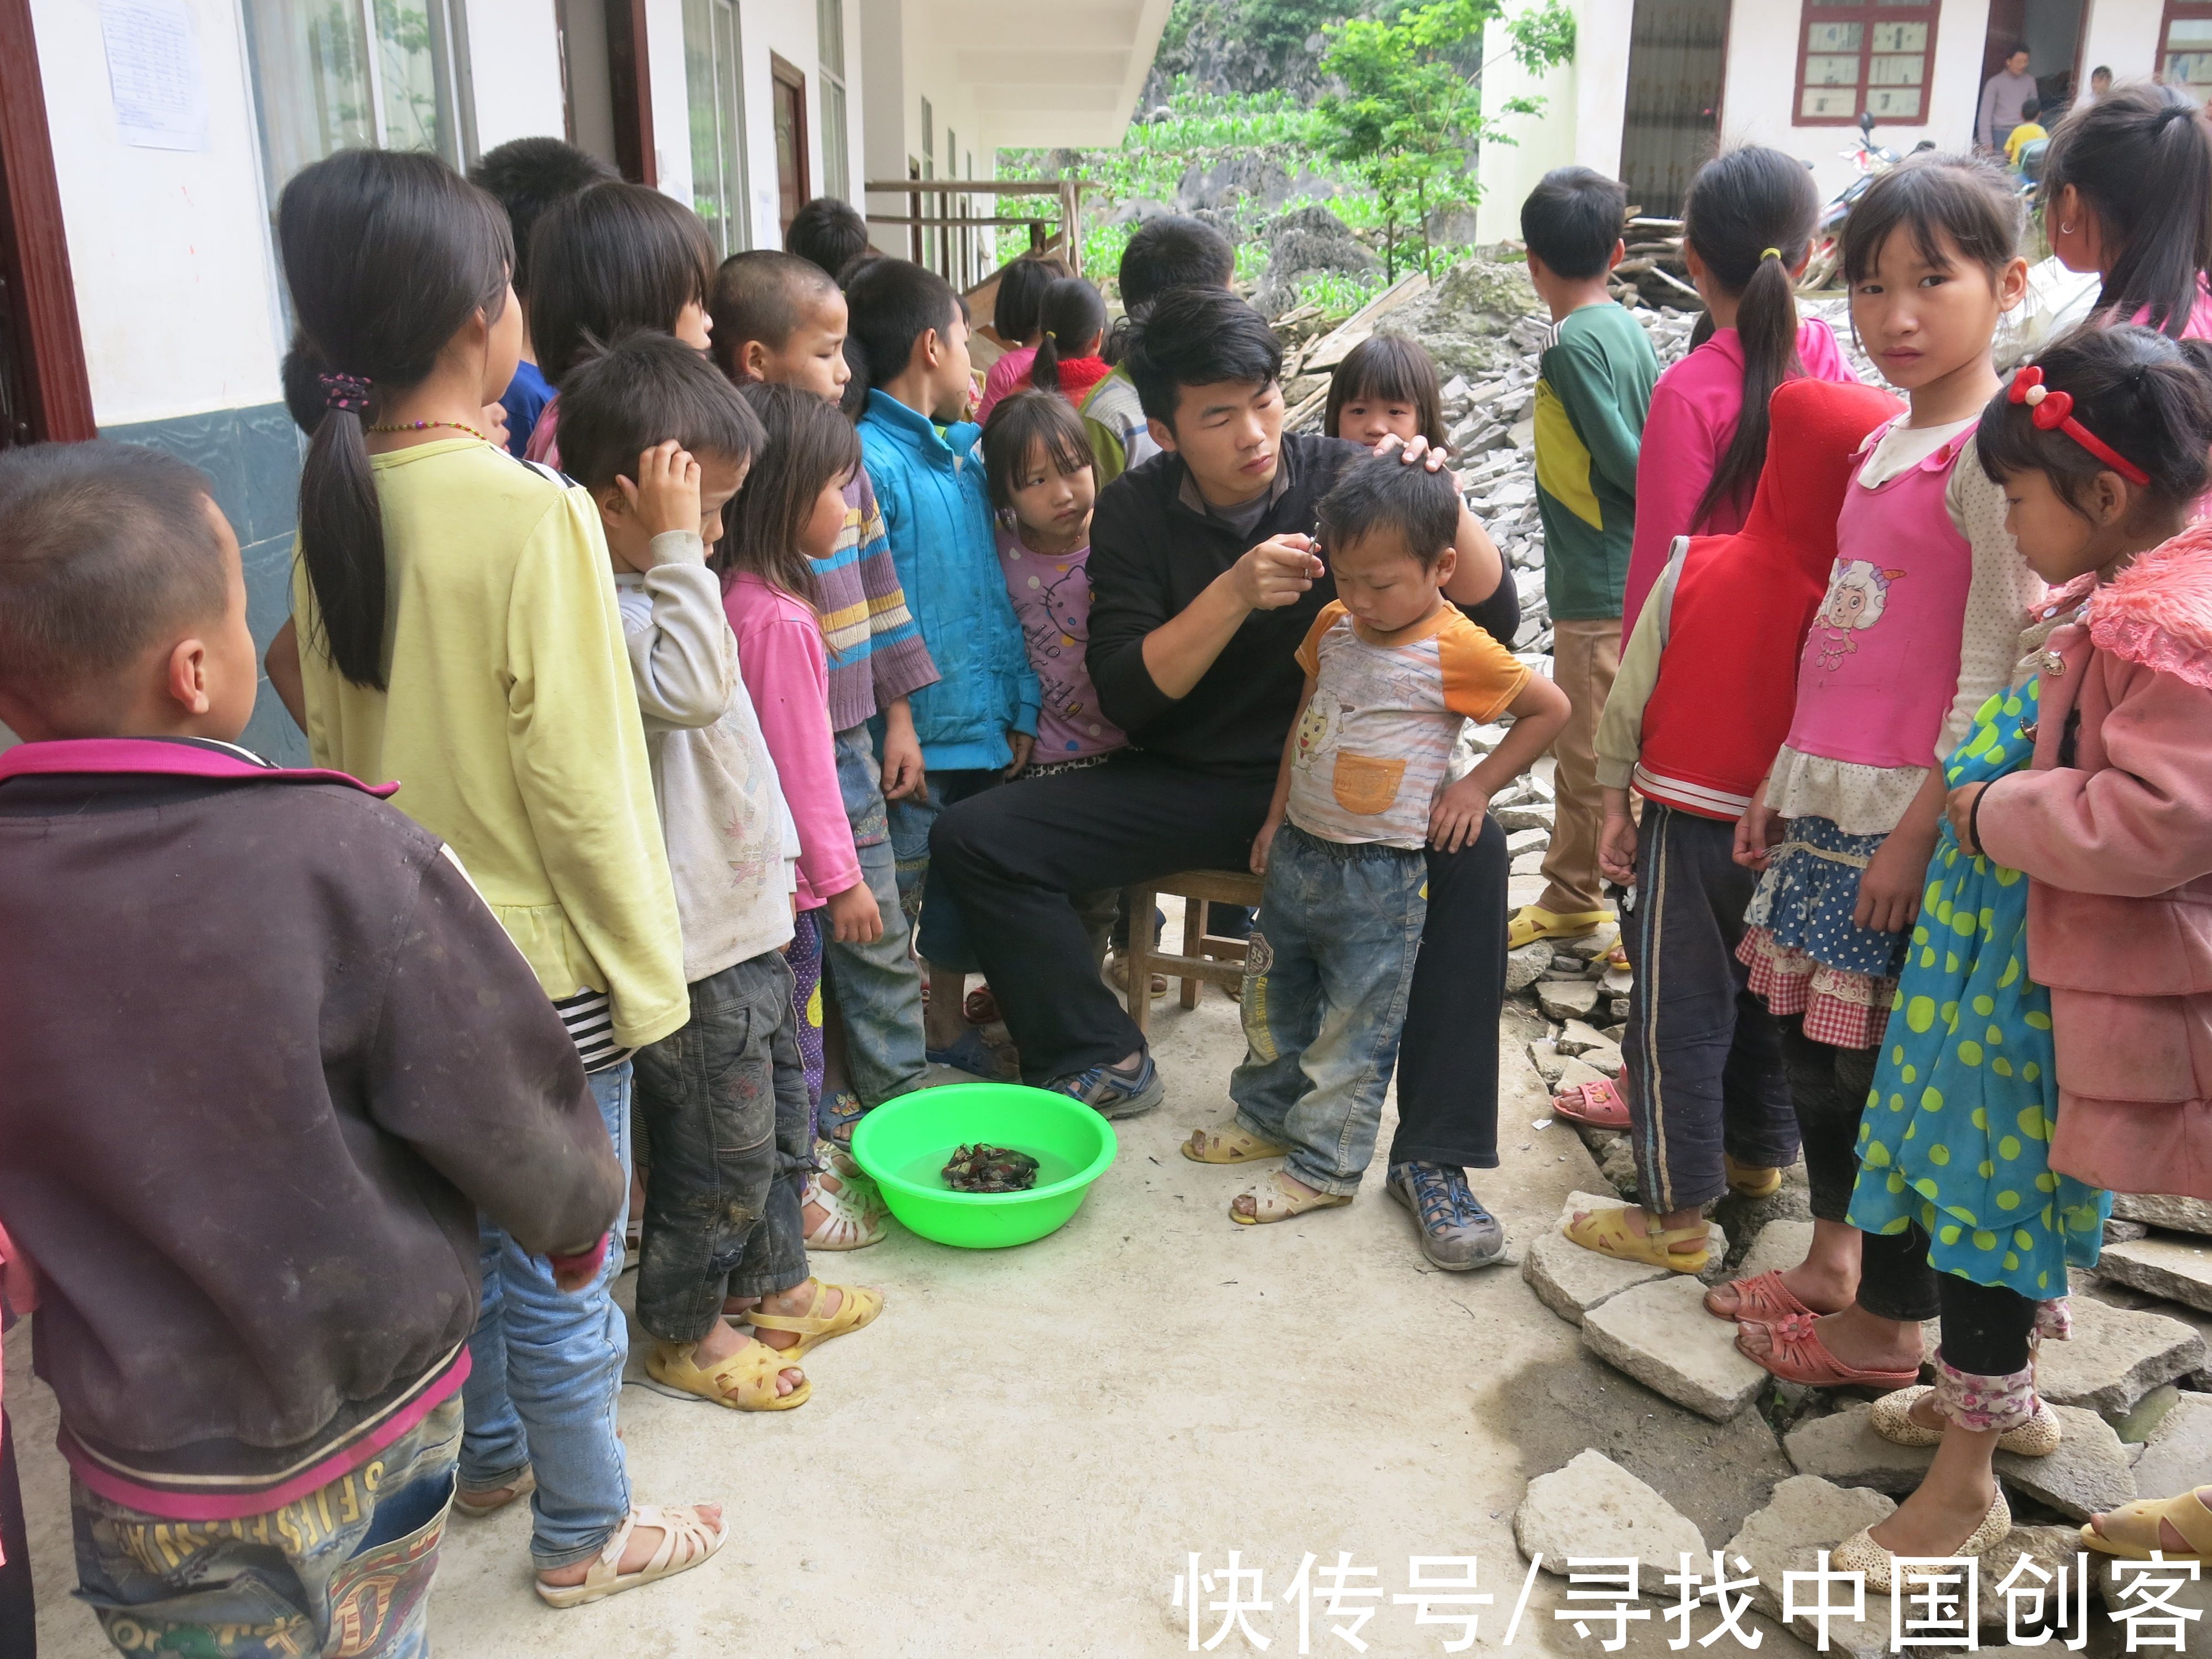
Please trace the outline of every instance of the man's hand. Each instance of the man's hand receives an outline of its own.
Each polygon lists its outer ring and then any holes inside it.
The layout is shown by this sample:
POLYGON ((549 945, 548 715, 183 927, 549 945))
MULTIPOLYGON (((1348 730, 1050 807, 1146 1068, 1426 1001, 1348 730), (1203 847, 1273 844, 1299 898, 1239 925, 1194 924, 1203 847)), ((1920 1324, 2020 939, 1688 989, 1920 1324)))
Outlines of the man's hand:
POLYGON ((1732 860, 1745 867, 1762 872, 1768 867, 1771 848, 1782 840, 1784 821, 1767 806, 1764 799, 1765 784, 1763 780, 1749 806, 1736 823, 1732 849, 1732 860))
POLYGON ((700 468, 695 459, 675 441, 670 439, 640 453, 635 482, 618 476, 617 484, 648 538, 678 531, 697 533, 701 525, 700 468))
POLYGON ((1311 538, 1293 533, 1273 537, 1248 550, 1232 568, 1230 574, 1237 599, 1249 610, 1273 610, 1296 603, 1324 572, 1325 567, 1313 552, 1311 538))
POLYGON ((1279 815, 1272 815, 1264 821, 1253 842, 1249 857, 1249 866, 1254 874, 1263 876, 1267 873, 1272 842, 1283 820, 1279 815))
POLYGON ((1430 843, 1439 850, 1455 854, 1480 835, 1491 797, 1472 774, 1439 792, 1432 808, 1429 836, 1430 843))
POLYGON ((1637 878, 1636 866, 1638 842, 1638 828, 1634 819, 1626 810, 1616 811, 1608 805, 1601 827, 1598 852, 1599 869, 1607 878, 1624 887, 1633 885, 1637 878))
POLYGON ((836 943, 873 943, 880 939, 884 927, 878 902, 864 880, 829 898, 826 906, 836 943))
POLYGON ((1983 791, 1989 787, 1984 781, 1966 785, 1950 791, 1946 799, 1945 811, 1960 848, 1970 855, 1979 856, 1984 852, 1972 834, 1972 816, 1974 805, 1983 791))
POLYGON ((1012 760, 1002 776, 1010 781, 1018 776, 1027 767, 1034 751, 1036 739, 1033 735, 1010 730, 1007 734, 1012 760))
POLYGON ((1933 851, 1933 833, 1922 833, 1909 824, 1900 824, 1876 848, 1862 876, 1852 919, 1856 926, 1882 933, 1901 933, 1911 927, 1918 915, 1929 860, 1933 851))
POLYGON ((913 722, 908 699, 901 696, 886 706, 882 766, 882 791, 887 801, 913 797, 926 799, 924 759, 913 722))

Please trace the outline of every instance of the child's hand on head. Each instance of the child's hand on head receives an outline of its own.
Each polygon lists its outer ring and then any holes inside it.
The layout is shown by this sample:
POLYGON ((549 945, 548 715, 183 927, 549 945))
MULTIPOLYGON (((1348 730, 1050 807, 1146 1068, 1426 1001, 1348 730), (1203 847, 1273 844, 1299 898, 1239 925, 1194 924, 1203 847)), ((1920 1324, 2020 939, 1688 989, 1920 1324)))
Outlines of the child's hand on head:
POLYGON ((1480 835, 1490 795, 1472 774, 1439 792, 1432 809, 1429 838, 1431 844, 1443 852, 1455 853, 1480 835))
POLYGON ((879 906, 864 880, 829 898, 826 908, 836 942, 872 944, 881 939, 883 926, 879 906))
POLYGON ((1449 452, 1445 447, 1431 445, 1425 436, 1418 434, 1409 439, 1401 439, 1395 433, 1386 434, 1376 443, 1373 453, 1379 457, 1396 453, 1401 463, 1408 465, 1419 463, 1431 473, 1443 470, 1447 463, 1449 452))
POLYGON ((678 531, 697 533, 701 522, 701 470, 697 460, 677 441, 671 439, 642 452, 638 459, 636 480, 619 477, 616 481, 647 538, 678 531))
POLYGON ((1007 734, 1012 753, 1012 761, 1003 775, 1008 780, 1015 779, 1025 769, 1033 754, 1036 740, 1033 735, 1010 730, 1007 734))

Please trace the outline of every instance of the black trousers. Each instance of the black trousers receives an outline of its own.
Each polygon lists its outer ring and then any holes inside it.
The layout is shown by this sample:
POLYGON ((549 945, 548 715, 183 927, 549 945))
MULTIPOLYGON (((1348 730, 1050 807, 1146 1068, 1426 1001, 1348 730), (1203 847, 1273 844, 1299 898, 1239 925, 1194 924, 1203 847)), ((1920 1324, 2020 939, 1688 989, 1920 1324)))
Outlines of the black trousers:
POLYGON ((1856 1146, 1861 1120, 1880 1053, 1879 1048, 1844 1048, 1805 1036, 1802 1016, 1790 1016, 1783 1022, 1783 1046, 1791 1102, 1797 1120, 1808 1173, 1810 1208, 1817 1219, 1844 1223, 1858 1169, 1856 1146))
POLYGON ((1879 1317, 1912 1323, 1941 1315, 1942 1358, 1955 1370, 1984 1376, 2008 1376, 2028 1366, 2036 1303, 2008 1287, 1985 1285, 1933 1268, 1928 1259, 1930 1240, 1917 1224, 1899 1235, 1863 1234, 1858 1305, 1879 1317))
MULTIPOLYGON (((1024 1081, 1041 1085, 1139 1050, 1144 1042, 1118 999, 1095 972, 1085 929, 1070 896, 1196 868, 1243 869, 1273 789, 1272 775, 1224 778, 1127 750, 1103 767, 1030 781, 1019 788, 990 791, 951 806, 937 821, 931 843, 933 869, 960 907, 969 942, 1021 1054, 1024 1081)), ((1482 1168, 1496 1166, 1497 1022, 1503 995, 1507 860, 1503 831, 1492 821, 1477 842, 1454 856, 1431 853, 1429 911, 1398 1064, 1401 1127, 1390 1156, 1482 1168)))
POLYGON ((37 1647, 32 1576, 11 1423, 0 1413, 0 1547, 4 1547, 5 1564, 0 1565, 0 1659, 35 1659, 37 1647))

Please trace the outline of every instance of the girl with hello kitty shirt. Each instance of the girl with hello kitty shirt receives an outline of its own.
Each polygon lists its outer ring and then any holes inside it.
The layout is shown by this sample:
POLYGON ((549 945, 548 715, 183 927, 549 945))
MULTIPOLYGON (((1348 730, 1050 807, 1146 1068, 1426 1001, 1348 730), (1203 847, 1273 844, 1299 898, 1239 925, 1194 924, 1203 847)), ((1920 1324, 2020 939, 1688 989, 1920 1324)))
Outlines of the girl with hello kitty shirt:
POLYGON ((1870 185, 1847 228, 1844 259, 1855 332, 1886 378, 1908 398, 1910 412, 1869 434, 1840 514, 1832 583, 1802 650, 1792 725, 1762 793, 1737 823, 1735 858, 1761 872, 1740 951, 1753 990, 1783 1023, 1785 1064, 1807 1164, 1816 1234, 1803 1264, 1733 1282, 1707 1295, 1708 1311, 1739 1323, 1738 1347, 1778 1376, 1812 1385, 1902 1384, 1921 1360, 1888 1345, 1889 1329, 1814 1318, 1852 1309, 1860 1289, 1861 1236, 1848 1222, 1860 1120, 1912 930, 1945 798, 1942 762, 1970 732, 1977 709, 2004 684, 2015 659, 2021 619, 2043 591, 2006 529, 2003 491, 1972 460, 1974 424, 1999 382, 1990 358, 1996 325, 2025 293, 2026 264, 2016 254, 2021 210, 2001 175, 1976 161, 1932 155, 1912 158, 1870 185))

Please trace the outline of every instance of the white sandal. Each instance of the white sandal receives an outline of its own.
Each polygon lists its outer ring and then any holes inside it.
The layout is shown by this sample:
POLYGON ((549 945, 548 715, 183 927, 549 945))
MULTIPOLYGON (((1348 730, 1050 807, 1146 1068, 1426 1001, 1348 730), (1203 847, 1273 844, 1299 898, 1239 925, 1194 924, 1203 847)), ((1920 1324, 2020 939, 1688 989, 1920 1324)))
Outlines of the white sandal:
POLYGON ((710 1528, 695 1507, 634 1506, 591 1565, 581 1583, 556 1587, 535 1578, 537 1592, 552 1607, 567 1608, 596 1601, 675 1575, 702 1563, 722 1547, 728 1536, 727 1516, 710 1528), (661 1528, 662 1540, 643 1568, 627 1573, 618 1571, 618 1564, 634 1531, 640 1525, 661 1528))
POLYGON ((1289 1187, 1283 1174, 1279 1170, 1238 1195, 1253 1200, 1255 1212, 1249 1216, 1237 1212, 1232 1200, 1230 1218, 1241 1224, 1257 1224, 1288 1219, 1319 1209, 1346 1206, 1352 1203, 1352 1196, 1306 1192, 1289 1187))
POLYGON ((801 1203, 815 1205, 823 1212, 823 1218, 804 1237, 807 1249, 838 1252, 855 1250, 879 1243, 886 1235, 883 1214, 868 1209, 844 1191, 823 1186, 817 1177, 809 1179, 801 1203))

